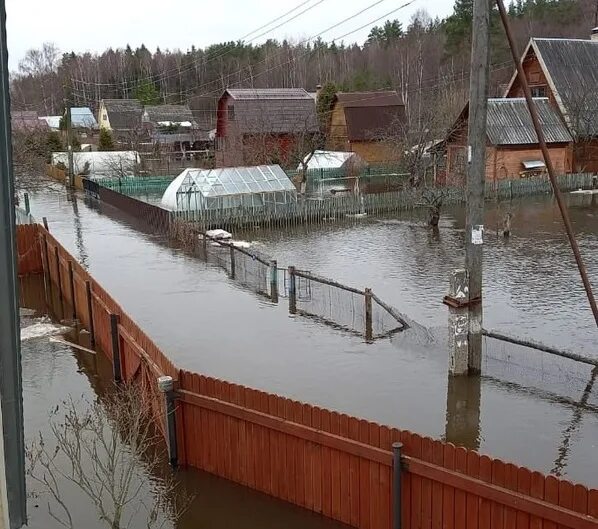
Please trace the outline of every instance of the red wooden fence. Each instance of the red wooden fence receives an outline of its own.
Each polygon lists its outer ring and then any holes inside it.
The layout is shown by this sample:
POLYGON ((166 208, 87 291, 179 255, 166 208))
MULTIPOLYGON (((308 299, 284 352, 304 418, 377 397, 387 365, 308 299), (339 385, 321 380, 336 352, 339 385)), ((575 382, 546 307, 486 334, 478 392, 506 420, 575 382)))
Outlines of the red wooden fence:
POLYGON ((71 307, 74 298, 76 316, 87 328, 93 320, 96 341, 103 351, 112 359, 111 313, 119 316, 118 337, 122 377, 127 381, 141 380, 151 389, 156 419, 165 433, 163 396, 156 391, 156 378, 165 373, 178 381, 178 405, 176 411, 176 433, 180 464, 199 468, 362 529, 388 529, 392 528, 393 476, 392 443, 402 442, 401 522, 404 529, 598 529, 598 491, 521 467, 446 443, 238 385, 177 369, 116 303, 42 226, 18 226, 20 256, 34 247, 29 257, 18 260, 23 274, 44 271, 71 307), (88 311, 87 282, 90 286, 92 312, 88 311))

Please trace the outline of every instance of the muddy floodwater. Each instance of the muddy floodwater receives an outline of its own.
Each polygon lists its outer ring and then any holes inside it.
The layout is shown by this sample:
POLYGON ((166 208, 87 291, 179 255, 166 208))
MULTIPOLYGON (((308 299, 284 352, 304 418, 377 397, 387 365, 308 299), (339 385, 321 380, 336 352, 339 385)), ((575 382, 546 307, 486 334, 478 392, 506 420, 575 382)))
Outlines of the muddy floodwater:
MULTIPOLYGON (((50 230, 87 268, 178 365, 185 368, 439 438, 443 438, 534 469, 558 474, 594 486, 598 486, 598 385, 590 367, 493 340, 485 340, 483 376, 450 380, 447 371, 447 308, 440 302, 447 291, 449 271, 463 264, 464 215, 460 208, 445 208, 438 233, 428 230, 420 213, 282 230, 259 230, 235 234, 278 261, 279 267, 293 265, 359 288, 368 287, 415 323, 410 330, 367 345, 363 338, 313 320, 290 315, 285 298, 274 304, 229 278, 225 272, 147 230, 119 210, 56 190, 31 197, 32 214, 49 219, 50 230)), ((552 197, 541 197, 499 204, 487 203, 484 271, 485 327, 592 356, 597 355, 598 334, 552 197), (512 237, 507 241, 497 231, 506 212, 513 213, 512 237)), ((569 197, 573 221, 593 284, 598 285, 598 203, 589 196, 569 197)))
MULTIPOLYGON (((60 323, 64 314, 55 299, 49 311, 45 300, 42 278, 21 280, 21 306, 23 386, 26 442, 30 444, 42 435, 46 444, 53 447, 53 437, 50 430, 50 418, 63 401, 71 399, 81 407, 104 394, 111 383, 111 367, 102 356, 79 351, 64 342, 85 341, 67 324, 60 323)), ((199 527, 243 529, 288 527, 294 529, 342 529, 346 526, 203 472, 189 470, 176 473, 180 484, 177 497, 192 498, 187 510, 175 524, 167 522, 165 526, 180 529, 194 529, 199 527)), ((77 527, 92 529, 105 527, 105 523, 99 521, 93 503, 75 488, 62 481, 59 489, 77 527)), ((32 529, 57 529, 61 526, 48 515, 47 496, 39 495, 40 486, 28 478, 28 526, 32 529)), ((157 475, 148 474, 144 468, 137 469, 141 478, 149 483, 156 483, 170 471, 166 462, 157 475)), ((144 525, 134 519, 130 529, 145 529, 144 525)), ((148 496, 140 498, 146 502, 153 501, 148 490, 148 496)))

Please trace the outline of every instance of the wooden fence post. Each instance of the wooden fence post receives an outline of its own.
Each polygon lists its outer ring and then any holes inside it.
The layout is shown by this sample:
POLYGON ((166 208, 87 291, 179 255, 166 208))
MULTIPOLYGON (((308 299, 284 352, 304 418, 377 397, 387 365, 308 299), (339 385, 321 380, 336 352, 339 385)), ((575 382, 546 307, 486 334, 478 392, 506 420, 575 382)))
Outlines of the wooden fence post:
POLYGON ((29 195, 28 193, 24 193, 25 210, 28 215, 30 214, 30 206, 29 195))
POLYGON ((75 294, 75 284, 74 279, 73 264, 72 260, 68 260, 68 268, 70 288, 71 300, 73 317, 73 321, 77 319, 76 303, 75 294))
POLYGON ((368 343, 373 341, 373 336, 372 313, 372 292, 370 288, 366 288, 364 297, 365 303, 365 338, 368 343))
POLYGON ((45 233, 43 236, 44 248, 44 252, 43 256, 44 262, 44 276, 46 280, 46 286, 51 288, 51 276, 49 260, 49 255, 48 251, 47 238, 45 233))
POLYGON ((44 217, 42 218, 44 229, 48 232, 50 231, 48 226, 48 222, 46 217, 44 217))
POLYGON ((55 260, 57 271, 57 279, 59 296, 61 301, 62 301, 63 296, 62 289, 61 274, 60 269, 60 264, 59 251, 58 246, 55 246, 54 251, 55 249, 55 260))
POLYGON ((87 308, 89 320, 90 343, 93 348, 95 345, 95 333, 93 315, 91 285, 89 280, 85 281, 87 304, 87 308))
POLYGON ((176 398, 174 390, 174 383, 172 377, 168 376, 162 376, 158 378, 158 387, 160 392, 164 394, 166 415, 165 420, 167 443, 168 441, 168 447, 169 461, 172 468, 177 468, 178 462, 178 452, 176 430, 176 409, 175 402, 176 398))
POLYGON ((401 498, 402 494, 401 489, 401 473, 402 469, 401 460, 401 455, 402 443, 396 442, 392 444, 393 458, 393 469, 392 502, 393 515, 392 528, 395 529, 401 529, 402 516, 401 505, 401 498))
POLYGON ((230 274, 232 279, 234 280, 236 275, 235 256, 235 248, 233 244, 231 244, 233 243, 229 244, 230 256, 231 270, 230 274))
POLYGON ((289 305, 289 310, 290 314, 296 314, 297 310, 296 305, 296 285, 295 266, 288 266, 288 275, 289 285, 288 289, 289 305))
POLYGON ((269 265, 270 279, 270 287, 271 299, 273 303, 278 303, 278 268, 276 260, 271 260, 269 265))
POLYGON ((113 377, 115 382, 121 382, 122 378, 122 374, 120 352, 120 342, 119 333, 118 329, 119 319, 118 315, 114 314, 110 314, 110 321, 112 344, 113 377))

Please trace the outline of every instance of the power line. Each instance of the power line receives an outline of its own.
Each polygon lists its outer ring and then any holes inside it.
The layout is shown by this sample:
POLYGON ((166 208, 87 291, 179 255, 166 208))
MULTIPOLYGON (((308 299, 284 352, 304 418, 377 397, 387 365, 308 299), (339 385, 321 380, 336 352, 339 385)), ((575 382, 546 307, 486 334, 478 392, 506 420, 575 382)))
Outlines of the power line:
MULTIPOLYGON (((145 81, 161 82, 167 80, 170 74, 180 75, 193 69, 198 65, 196 60, 194 63, 181 70, 174 68, 158 74, 135 79, 134 81, 125 80, 118 83, 98 83, 85 81, 81 79, 73 79, 74 82, 92 86, 121 87, 124 89, 132 84, 136 84, 145 81)), ((310 6, 291 18, 251 39, 246 43, 250 43, 258 38, 267 34, 279 28, 319 5, 326 0, 319 0, 318 2, 310 6)), ((236 40, 243 41, 248 36, 263 28, 268 26, 300 8, 313 0, 307 0, 299 5, 295 8, 274 19, 257 29, 236 40)), ((208 64, 230 53, 231 49, 228 49, 214 56, 209 56, 203 63, 208 64)))

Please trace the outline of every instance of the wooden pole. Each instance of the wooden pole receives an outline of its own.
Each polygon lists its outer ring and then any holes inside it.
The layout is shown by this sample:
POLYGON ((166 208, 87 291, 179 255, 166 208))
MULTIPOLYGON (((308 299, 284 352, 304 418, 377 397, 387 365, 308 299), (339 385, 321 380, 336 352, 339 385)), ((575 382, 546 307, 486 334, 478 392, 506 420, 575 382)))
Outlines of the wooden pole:
POLYGON ((479 373, 481 369, 482 337, 482 274, 484 203, 487 137, 486 132, 489 67, 489 32, 490 4, 488 0, 474 0, 472 28, 472 42, 469 107, 467 190, 466 219, 466 253, 465 262, 469 278, 469 289, 468 332, 469 336, 468 369, 469 373, 479 373))
POLYGON ((564 201, 556 179, 556 174, 546 142, 536 106, 533 100, 530 88, 521 62, 520 62, 514 39, 511 30, 507 12, 502 0, 496 0, 497 4, 509 44, 512 56, 518 72, 518 79, 521 84, 540 147, 555 197, 560 211, 567 236, 576 261, 583 284, 595 321, 598 327, 598 306, 594 297, 591 284, 573 229, 569 216, 567 206, 564 201))
POLYGON ((372 292, 370 288, 366 288, 364 297, 365 303, 365 338, 367 343, 373 342, 373 336, 372 313, 372 292))
POLYGON ((91 284, 88 279, 85 283, 86 288, 87 308, 89 320, 90 342, 92 347, 94 347, 96 342, 95 341, 95 332, 93 316, 93 308, 92 299, 91 284))
POLYGON ((48 232, 50 231, 48 226, 48 222, 46 217, 43 217, 42 219, 43 225, 46 231, 48 232))
POLYGON ((270 287, 271 299, 274 303, 278 303, 278 269, 276 260, 271 260, 269 265, 270 281, 270 287))
POLYGON ((288 289, 289 303, 289 310, 290 314, 296 314, 297 310, 296 303, 296 283, 295 266, 288 266, 288 277, 289 285, 288 289))
POLYGON ((230 255, 231 279, 235 280, 236 272, 235 251, 235 249, 234 244, 230 244, 229 247, 230 255))
POLYGON ((24 193, 25 210, 27 214, 30 214, 30 204, 29 195, 28 193, 24 193))

